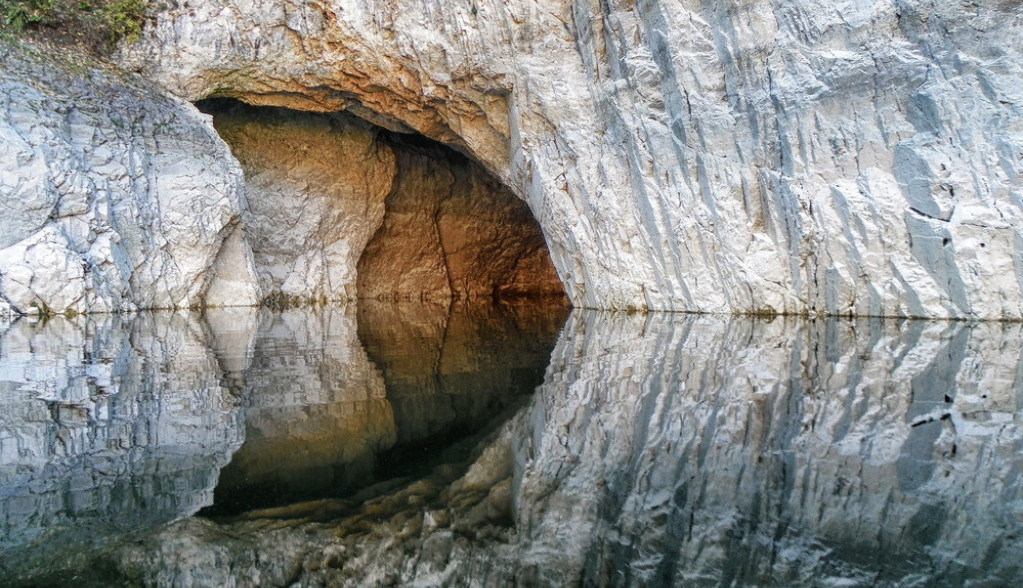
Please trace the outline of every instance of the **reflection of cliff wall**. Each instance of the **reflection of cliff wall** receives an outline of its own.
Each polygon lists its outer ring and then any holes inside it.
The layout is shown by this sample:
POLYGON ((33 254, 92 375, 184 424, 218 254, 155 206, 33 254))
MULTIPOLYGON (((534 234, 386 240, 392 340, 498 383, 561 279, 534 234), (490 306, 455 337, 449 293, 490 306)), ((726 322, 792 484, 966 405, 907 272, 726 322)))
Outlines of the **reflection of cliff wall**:
POLYGON ((356 335, 355 312, 338 309, 315 311, 262 312, 251 361, 244 373, 245 415, 245 442, 221 473, 213 512, 230 512, 336 494, 371 480, 377 454, 395 444, 395 425, 379 371, 369 362, 356 335))
POLYGON ((71 545, 99 545, 116 534, 189 514, 211 501, 219 469, 242 440, 234 396, 221 383, 221 369, 199 324, 192 315, 165 313, 126 318, 111 316, 72 320, 57 317, 38 325, 23 320, 0 328, 0 549, 5 556, 0 564, 0 578, 17 568, 59 554, 66 557, 71 545))
POLYGON ((777 322, 661 315, 633 316, 575 311, 566 324, 541 389, 498 437, 481 445, 473 464, 448 466, 462 473, 430 476, 361 506, 343 505, 335 522, 255 520, 220 526, 188 520, 118 553, 117 563, 125 574, 168 584, 197 568, 197 553, 220 564, 209 572, 210 585, 242 578, 256 582, 520 585, 809 585, 965 584, 1012 585, 1021 572, 1018 554, 1023 552, 1023 502, 1020 447, 1023 436, 1022 327, 1018 325, 859 321, 777 322), (511 497, 511 529, 502 509, 511 497))
POLYGON ((697 583, 778 581, 800 584, 832 576, 868 583, 910 580, 915 573, 957 584, 969 578, 1018 578, 1022 522, 1019 442, 1023 433, 1023 389, 1020 385, 1021 333, 1020 325, 856 322, 770 323, 694 318, 639 318, 577 313, 569 321, 517 453, 523 476, 517 495, 522 548, 540 558, 525 574, 541 582, 658 583, 669 580, 697 583))
POLYGON ((390 466, 388 450, 429 441, 451 442, 451 438, 476 432, 513 403, 520 402, 541 381, 565 308, 554 306, 549 313, 482 305, 448 307, 439 305, 402 305, 361 301, 357 324, 354 310, 328 309, 263 312, 249 361, 239 377, 245 400, 245 442, 221 473, 214 505, 203 515, 227 515, 306 500, 347 495, 376 481, 380 468, 390 466))

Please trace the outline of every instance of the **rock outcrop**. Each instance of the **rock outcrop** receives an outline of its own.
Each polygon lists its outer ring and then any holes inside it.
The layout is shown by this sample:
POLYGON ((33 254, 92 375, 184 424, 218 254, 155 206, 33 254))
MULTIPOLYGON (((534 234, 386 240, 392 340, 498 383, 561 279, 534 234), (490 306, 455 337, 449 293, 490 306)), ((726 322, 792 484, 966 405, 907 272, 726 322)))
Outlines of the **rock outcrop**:
POLYGON ((16 47, 3 48, 4 67, 11 72, 0 89, 7 106, 0 130, 7 137, 0 205, 0 312, 14 314, 129 311, 141 308, 163 308, 347 302, 356 299, 358 284, 367 296, 415 300, 563 294, 553 268, 540 229, 526 206, 481 167, 430 141, 409 142, 345 113, 315 114, 276 108, 257 108, 226 100, 201 103, 216 124, 190 106, 113 71, 84 69, 16 47))
POLYGON ((217 0, 181 4, 158 12, 139 44, 125 48, 119 60, 188 100, 227 95, 251 103, 320 111, 347 110, 384 127, 415 131, 465 151, 528 203, 543 229, 554 263, 574 305, 606 308, 1000 318, 1023 318, 1021 165, 1023 6, 1015 2, 948 3, 931 0, 880 0, 855 4, 811 1, 625 2, 485 0, 461 3, 373 0, 356 5, 338 1, 217 0))
POLYGON ((169 97, 124 73, 72 61, 81 57, 48 55, 0 43, 0 105, 0 314, 127 311, 143 308, 185 307, 201 304, 232 305, 257 303, 251 259, 240 233, 241 171, 210 123, 188 103, 169 97))

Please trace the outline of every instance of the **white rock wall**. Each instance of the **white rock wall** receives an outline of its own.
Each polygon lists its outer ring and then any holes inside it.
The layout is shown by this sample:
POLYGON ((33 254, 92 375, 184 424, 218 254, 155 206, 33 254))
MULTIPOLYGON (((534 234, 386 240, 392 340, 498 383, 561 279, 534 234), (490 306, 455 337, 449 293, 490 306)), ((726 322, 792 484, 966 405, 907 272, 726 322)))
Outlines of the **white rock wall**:
POLYGON ((166 96, 118 73, 73 63, 70 57, 55 57, 2 45, 0 49, 0 216, 0 314, 43 312, 99 312, 207 304, 222 305, 252 304, 257 301, 251 257, 240 235, 241 171, 208 120, 187 103, 166 96))
POLYGON ((1017 2, 963 4, 924 0, 858 2, 643 0, 480 0, 462 3, 369 0, 358 4, 337 1, 218 0, 184 4, 159 14, 138 45, 125 49, 120 60, 189 100, 223 94, 254 103, 326 111, 344 108, 387 127, 414 129, 472 154, 528 202, 544 230, 558 273, 575 305, 731 312, 757 311, 1002 318, 1023 318, 1021 203, 1023 11, 1017 2))

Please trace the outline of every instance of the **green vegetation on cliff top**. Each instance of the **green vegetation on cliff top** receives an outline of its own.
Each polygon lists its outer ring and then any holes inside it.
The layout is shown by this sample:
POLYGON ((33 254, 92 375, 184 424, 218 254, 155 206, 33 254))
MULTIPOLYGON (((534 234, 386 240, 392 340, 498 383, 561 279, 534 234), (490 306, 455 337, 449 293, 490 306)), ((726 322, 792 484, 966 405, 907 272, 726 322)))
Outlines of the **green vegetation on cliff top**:
POLYGON ((147 0, 0 0, 0 29, 18 35, 59 45, 78 46, 98 54, 109 52, 119 40, 132 41, 138 39, 146 13, 147 0))

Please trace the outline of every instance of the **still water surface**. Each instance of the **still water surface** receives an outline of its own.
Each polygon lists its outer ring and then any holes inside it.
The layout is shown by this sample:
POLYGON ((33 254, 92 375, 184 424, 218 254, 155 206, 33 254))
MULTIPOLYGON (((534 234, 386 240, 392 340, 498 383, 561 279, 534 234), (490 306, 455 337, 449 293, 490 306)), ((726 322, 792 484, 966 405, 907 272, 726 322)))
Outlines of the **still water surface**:
POLYGON ((630 315, 534 306, 455 308, 369 304, 353 309, 269 311, 253 309, 22 321, 0 325, 0 585, 126 584, 189 585, 640 585, 1015 586, 1023 573, 1023 331, 1020 324, 722 318, 656 314, 630 315))

